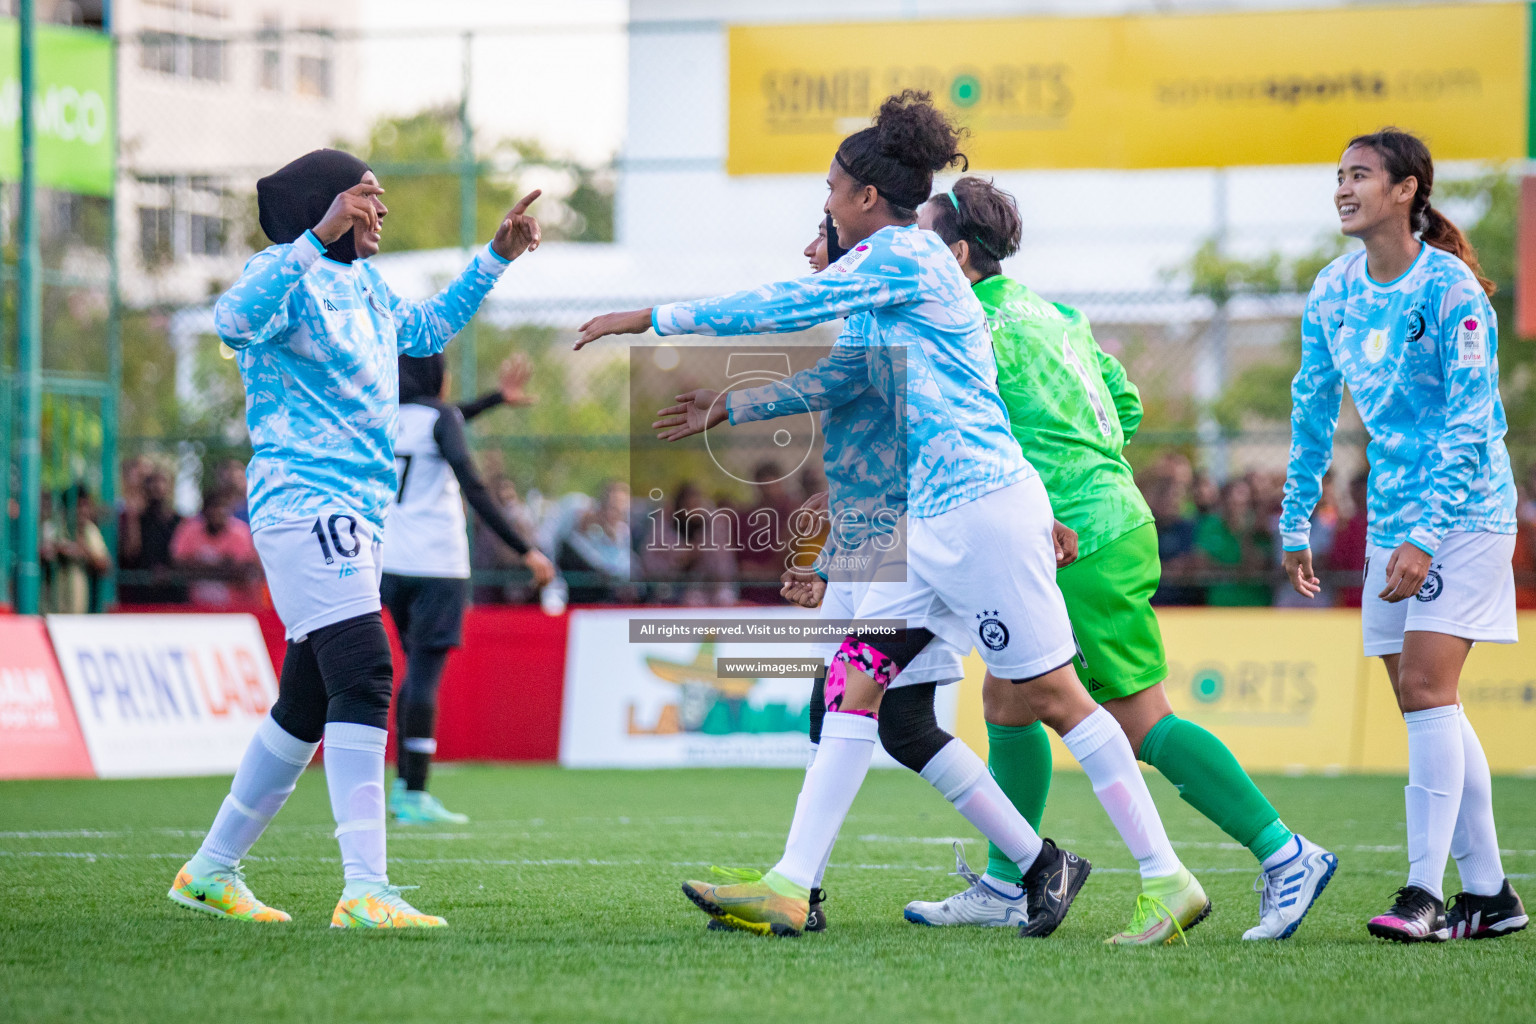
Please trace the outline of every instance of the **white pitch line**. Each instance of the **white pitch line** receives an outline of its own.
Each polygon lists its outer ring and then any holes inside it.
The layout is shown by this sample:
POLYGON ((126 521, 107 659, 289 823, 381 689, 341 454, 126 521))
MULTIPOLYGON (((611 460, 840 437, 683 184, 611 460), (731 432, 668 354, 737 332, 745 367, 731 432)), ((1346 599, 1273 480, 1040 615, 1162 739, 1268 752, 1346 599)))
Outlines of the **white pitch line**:
MULTIPOLYGON (((400 864, 496 867, 588 867, 621 868, 645 867, 704 868, 711 866, 710 861, 686 861, 614 860, 590 858, 424 858, 391 857, 391 862, 400 864)), ((89 863, 107 860, 183 860, 188 856, 184 852, 168 853, 137 853, 74 851, 0 851, 0 857, 7 857, 74 860, 89 863)), ((843 870, 922 872, 937 872, 941 869, 930 863, 917 864, 863 863, 848 864, 833 862, 828 867, 843 870)), ((340 863, 340 857, 299 857, 247 856, 246 861, 265 863, 340 863)), ((1215 867, 1191 868, 1195 875, 1249 875, 1255 873, 1253 868, 1215 867)), ((1101 867, 1093 869, 1096 874, 1136 875, 1139 869, 1101 867)), ((1352 868, 1350 872, 1393 875, 1400 872, 1394 868, 1352 868)), ((1536 877, 1536 873, 1508 873, 1511 879, 1527 879, 1536 877)))

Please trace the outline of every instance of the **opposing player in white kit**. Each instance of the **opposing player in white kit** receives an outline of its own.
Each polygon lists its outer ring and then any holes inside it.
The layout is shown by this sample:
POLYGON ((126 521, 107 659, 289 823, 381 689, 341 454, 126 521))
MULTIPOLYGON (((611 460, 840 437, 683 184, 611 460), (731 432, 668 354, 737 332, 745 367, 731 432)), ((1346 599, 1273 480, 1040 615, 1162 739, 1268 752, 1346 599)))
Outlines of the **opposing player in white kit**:
MULTIPOLYGON (((840 405, 872 385, 905 411, 908 482, 905 581, 857 583, 856 618, 906 620, 905 635, 894 640, 850 633, 829 670, 821 748, 808 774, 781 862, 759 882, 727 887, 688 881, 683 890, 703 910, 728 924, 765 934, 799 934, 807 920, 809 888, 868 770, 885 688, 935 635, 963 649, 976 642, 995 675, 1027 684, 1038 716, 1064 737, 1147 878, 1181 874, 1180 893, 1205 906, 1204 895, 1173 852, 1124 734, 1078 683, 1070 664, 1075 650, 1064 604, 1054 581, 1053 517, 1043 487, 1013 438, 996 383, 996 367, 984 313, 940 238, 915 228, 916 209, 930 196, 934 171, 961 161, 955 130, 924 95, 908 92, 883 103, 875 125, 843 140, 829 171, 827 208, 849 253, 821 274, 716 299, 599 316, 583 326, 577 348, 606 335, 644 332, 728 335, 798 330, 841 316, 849 317, 833 356, 851 363, 845 385, 821 390, 811 408, 840 405)), ((1061 922, 1088 872, 1087 862, 1041 839, 1005 797, 977 755, 952 739, 926 761, 920 773, 1022 870, 1029 910, 1020 935, 1047 936, 1061 922)), ((788 386, 780 400, 720 401, 714 392, 689 392, 657 419, 663 436, 674 440, 719 424, 800 412, 812 398, 788 386)))
POLYGON ((1340 162, 1334 199, 1344 234, 1361 239, 1365 248, 1336 259, 1316 278, 1302 324, 1302 362, 1293 384, 1292 443, 1281 524, 1285 569, 1296 591, 1310 598, 1319 593, 1309 547, 1310 519, 1330 457, 1345 383, 1370 436, 1369 545, 1362 609, 1365 655, 1382 657, 1406 723, 1409 749, 1406 819, 1410 874, 1388 911, 1367 922, 1371 935, 1402 942, 1499 937, 1525 928, 1528 916, 1503 871, 1492 810, 1490 769, 1478 739, 1459 703, 1459 675, 1474 642, 1514 643, 1517 638, 1512 558, 1516 528, 1516 491, 1504 440, 1506 422, 1498 388, 1497 325, 1475 254, 1460 230, 1430 205, 1434 163, 1424 142, 1402 130, 1387 129, 1351 140, 1340 162), (1463 890, 1445 907, 1442 886, 1448 856, 1455 856, 1463 890))
POLYGON ((464 501, 468 501, 488 528, 520 555, 541 588, 553 578, 554 566, 508 522, 475 469, 464 431, 464 422, 501 403, 525 404, 526 364, 510 359, 503 369, 501 389, 456 407, 445 402, 444 356, 438 354, 424 357, 402 355, 399 360, 400 408, 394 451, 399 475, 385 535, 381 600, 393 617, 406 654, 406 669, 396 701, 397 777, 389 798, 389 811, 400 824, 465 823, 468 816, 447 810, 426 788, 429 766, 436 749, 437 694, 449 652, 460 644, 470 568, 464 501))
POLYGON ((378 181, 364 162, 340 151, 319 149, 257 182, 260 223, 275 244, 249 260, 239 280, 214 306, 218 335, 238 356, 254 453, 249 465, 251 526, 269 588, 289 640, 276 702, 248 748, 218 815, 197 854, 178 873, 168 896, 181 905, 230 918, 267 922, 288 921, 289 915, 261 903, 245 884, 240 862, 284 803, 323 737, 326 743, 325 769, 346 882, 330 923, 335 927, 443 927, 443 919, 416 911, 387 879, 385 833, 384 754, 392 682, 391 659, 380 613, 381 531, 396 475, 392 447, 397 411, 397 356, 438 352, 470 319, 512 259, 539 244, 539 225, 524 212, 539 193, 526 195, 501 223, 495 238, 444 291, 426 302, 407 302, 393 293, 367 259, 378 252, 386 209, 378 181))

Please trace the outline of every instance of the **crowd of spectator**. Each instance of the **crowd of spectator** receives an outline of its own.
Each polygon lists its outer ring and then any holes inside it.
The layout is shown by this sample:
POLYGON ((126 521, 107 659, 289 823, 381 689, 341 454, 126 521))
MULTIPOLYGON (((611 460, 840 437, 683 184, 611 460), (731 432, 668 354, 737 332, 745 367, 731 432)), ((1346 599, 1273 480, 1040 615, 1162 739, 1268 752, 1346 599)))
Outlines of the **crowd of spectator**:
MULTIPOLYGON (((815 468, 787 475, 772 461, 757 465, 751 502, 684 480, 658 498, 633 499, 625 482, 611 480, 595 497, 578 491, 555 497, 519 491, 494 454, 483 461, 486 478, 511 523, 555 562, 562 577, 540 594, 517 558, 490 530, 475 530, 472 552, 476 604, 541 603, 552 612, 570 603, 657 603, 705 606, 777 602, 778 576, 790 545, 814 547, 820 541, 797 536, 790 526, 796 509, 827 485, 815 468), (772 543, 762 544, 751 524, 775 523, 772 543)), ((1153 602, 1158 605, 1359 607, 1367 544, 1365 472, 1341 479, 1330 471, 1312 521, 1312 547, 1324 591, 1314 603, 1297 596, 1279 573, 1278 525, 1284 474, 1251 469, 1219 483, 1179 452, 1167 452, 1138 478, 1155 520, 1163 577, 1153 602)), ((125 461, 116 513, 118 602, 131 606, 189 604, 214 609, 258 608, 268 601, 249 528, 244 463, 230 458, 212 466, 196 515, 181 515, 174 500, 175 478, 169 465, 141 455, 125 461)), ((101 525, 104 512, 87 486, 79 484, 43 496, 40 546, 46 611, 75 614, 100 607, 100 585, 112 567, 101 525)), ((1520 481, 1520 530, 1515 556, 1520 607, 1536 608, 1536 465, 1520 481)))

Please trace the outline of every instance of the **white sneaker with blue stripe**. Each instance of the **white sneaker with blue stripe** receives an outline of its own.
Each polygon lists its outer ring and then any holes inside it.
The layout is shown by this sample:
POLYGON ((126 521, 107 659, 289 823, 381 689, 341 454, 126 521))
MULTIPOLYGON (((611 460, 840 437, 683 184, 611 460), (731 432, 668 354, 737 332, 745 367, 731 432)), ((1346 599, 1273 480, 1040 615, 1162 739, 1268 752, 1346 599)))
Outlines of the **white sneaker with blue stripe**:
POLYGON ((1294 933, 1333 875, 1338 863, 1336 856, 1301 836, 1296 834, 1292 854, 1275 866, 1260 873, 1253 888, 1261 895, 1260 923, 1243 934, 1244 940, 1286 939, 1294 933))
POLYGON ((958 841, 954 845, 957 869, 953 873, 969 883, 969 888, 939 902, 913 901, 906 906, 903 915, 908 922, 931 926, 966 925, 984 927, 1018 927, 1027 921, 1027 906, 1024 890, 1019 886, 998 882, 994 883, 970 869, 964 858, 962 844, 958 841))

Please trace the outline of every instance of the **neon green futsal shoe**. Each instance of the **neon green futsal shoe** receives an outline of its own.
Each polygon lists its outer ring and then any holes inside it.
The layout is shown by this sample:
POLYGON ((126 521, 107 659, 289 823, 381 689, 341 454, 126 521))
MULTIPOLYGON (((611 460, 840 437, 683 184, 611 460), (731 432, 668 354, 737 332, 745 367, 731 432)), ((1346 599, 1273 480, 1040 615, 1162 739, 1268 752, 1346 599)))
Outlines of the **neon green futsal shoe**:
POLYGON ((239 867, 218 870, 198 875, 191 870, 193 862, 189 861, 178 873, 167 895, 171 900, 185 907, 226 918, 263 923, 290 922, 290 915, 280 910, 267 906, 255 897, 245 882, 243 873, 239 867))
POLYGON ((770 935, 788 937, 799 936, 805 930, 809 913, 809 891, 774 872, 770 872, 760 880, 724 885, 716 885, 699 881, 686 881, 682 887, 684 894, 702 910, 727 927, 764 936, 770 935))
POLYGON ((1183 934, 1206 918, 1211 910, 1211 904, 1199 883, 1187 869, 1182 868, 1176 874, 1162 878, 1144 880, 1144 892, 1137 896, 1133 917, 1126 929, 1106 940, 1108 945, 1170 945, 1177 941, 1186 941, 1183 934))
POLYGON ((450 811, 434 796, 426 791, 411 791, 406 789, 403 782, 397 779, 389 800, 389 811, 399 825, 442 824, 463 824, 469 821, 468 815, 450 811))

